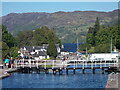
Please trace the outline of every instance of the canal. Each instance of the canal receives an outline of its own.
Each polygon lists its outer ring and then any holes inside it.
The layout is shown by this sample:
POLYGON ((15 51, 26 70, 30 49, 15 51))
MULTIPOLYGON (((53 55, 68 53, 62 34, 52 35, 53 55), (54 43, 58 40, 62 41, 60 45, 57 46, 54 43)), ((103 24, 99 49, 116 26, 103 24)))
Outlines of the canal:
POLYGON ((82 75, 82 70, 76 70, 76 74, 73 74, 73 70, 69 71, 69 73, 67 76, 64 70, 63 73, 63 75, 59 75, 58 73, 55 75, 51 74, 53 73, 46 74, 43 72, 39 73, 41 74, 33 73, 28 73, 30 74, 24 73, 12 73, 12 75, 11 76, 4 79, 2 79, 2 88, 105 88, 107 82, 108 76, 108 74, 107 73, 103 74, 101 74, 101 70, 97 69, 99 70, 96 70, 95 74, 92 74, 92 70, 86 70, 84 75, 83 73, 82 75))

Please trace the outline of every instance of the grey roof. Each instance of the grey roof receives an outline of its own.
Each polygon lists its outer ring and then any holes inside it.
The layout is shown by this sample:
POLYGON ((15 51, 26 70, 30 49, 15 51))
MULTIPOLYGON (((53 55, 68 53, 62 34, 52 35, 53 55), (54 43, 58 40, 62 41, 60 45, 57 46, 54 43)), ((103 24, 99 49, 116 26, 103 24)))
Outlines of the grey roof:
MULTIPOLYGON (((31 51, 35 50, 46 49, 47 49, 49 44, 43 44, 43 46, 25 46, 20 48, 24 48, 25 47, 27 51, 31 52, 31 51)), ((58 47, 59 49, 59 44, 55 44, 57 49, 58 47)))
MULTIPOLYGON (((33 47, 31 46, 25 46, 26 50, 31 51, 33 51, 33 47)), ((24 48, 23 46, 22 48, 24 48)))
POLYGON ((47 56, 47 55, 45 51, 39 51, 38 54, 36 53, 31 56, 37 57, 42 56, 47 56))
POLYGON ((26 50, 30 51, 43 49, 43 46, 25 46, 23 47, 22 48, 26 47, 24 48, 26 48, 26 50))
POLYGON ((35 51, 36 50, 43 49, 43 46, 34 46, 35 51))

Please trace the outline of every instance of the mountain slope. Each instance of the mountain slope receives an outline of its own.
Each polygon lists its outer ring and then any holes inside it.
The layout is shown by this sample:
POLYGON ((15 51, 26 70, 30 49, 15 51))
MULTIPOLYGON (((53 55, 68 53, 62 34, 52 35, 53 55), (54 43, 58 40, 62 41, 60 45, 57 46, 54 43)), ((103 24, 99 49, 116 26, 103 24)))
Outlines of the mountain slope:
POLYGON ((118 10, 115 10, 111 12, 106 12, 88 11, 82 11, 66 12, 62 12, 48 13, 42 12, 24 13, 12 13, 2 17, 2 23, 7 26, 9 31, 15 35, 20 31, 29 30, 33 30, 42 26, 47 26, 53 29, 63 42, 71 43, 76 42, 76 38, 80 38, 79 41, 80 42, 85 42, 86 35, 89 26, 93 26, 95 21, 96 17, 99 17, 101 25, 102 24, 106 24, 106 25, 110 22, 117 20, 118 16, 118 10))

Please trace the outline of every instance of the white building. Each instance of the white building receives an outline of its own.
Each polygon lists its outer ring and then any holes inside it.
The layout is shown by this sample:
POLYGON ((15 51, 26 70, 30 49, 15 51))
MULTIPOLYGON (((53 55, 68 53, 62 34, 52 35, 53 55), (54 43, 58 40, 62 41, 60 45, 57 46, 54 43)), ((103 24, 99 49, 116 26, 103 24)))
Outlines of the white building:
POLYGON ((103 59, 106 60, 114 60, 118 58, 119 57, 119 53, 94 53, 96 54, 92 54, 89 56, 89 60, 90 59, 103 60, 103 59))

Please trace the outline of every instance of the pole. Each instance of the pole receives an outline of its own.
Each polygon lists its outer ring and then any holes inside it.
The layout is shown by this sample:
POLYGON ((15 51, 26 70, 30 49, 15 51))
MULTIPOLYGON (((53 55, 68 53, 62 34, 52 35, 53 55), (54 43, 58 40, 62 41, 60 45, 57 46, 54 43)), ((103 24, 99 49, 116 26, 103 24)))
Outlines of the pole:
POLYGON ((84 60, 83 63, 83 67, 82 67, 84 70, 84 60))
POLYGON ((52 60, 53 64, 52 69, 54 69, 54 59, 53 62, 52 60))
POLYGON ((38 67, 38 59, 37 61, 37 69, 38 67))
POLYGON ((16 65, 16 69, 17 67, 17 60, 15 61, 16 65))
POLYGON ((111 58, 110 61, 112 61, 112 36, 111 38, 111 52, 110 50, 111 54, 111 58))
POLYGON ((24 57, 23 59, 23 69, 24 67, 24 57))
POLYGON ((77 40, 77 60, 78 58, 78 38, 77 40))
POLYGON ((31 67, 31 58, 30 60, 30 69, 31 67))
POLYGON ((94 58, 95 64, 95 68, 96 66, 96 60, 94 58))
POLYGON ((111 38, 111 51, 110 51, 112 55, 112 36, 111 38))
POLYGON ((74 70, 75 68, 75 59, 74 61, 74 70))

